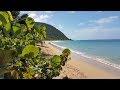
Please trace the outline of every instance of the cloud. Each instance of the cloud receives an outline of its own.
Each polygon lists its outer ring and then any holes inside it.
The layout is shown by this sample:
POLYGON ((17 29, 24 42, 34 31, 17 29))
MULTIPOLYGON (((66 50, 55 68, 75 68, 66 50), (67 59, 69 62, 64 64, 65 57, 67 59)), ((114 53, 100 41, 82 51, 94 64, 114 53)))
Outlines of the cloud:
POLYGON ((34 13, 30 13, 29 16, 30 17, 34 18, 38 16, 34 13))
POLYGON ((70 37, 71 38, 80 40, 81 39, 115 39, 119 38, 120 40, 120 28, 111 28, 107 29, 109 28, 95 27, 91 27, 87 28, 82 28, 72 33, 73 34, 75 34, 70 37))
POLYGON ((74 14, 72 13, 76 13, 76 11, 68 11, 68 12, 74 14))
POLYGON ((53 11, 43 11, 46 13, 53 13, 53 11))
MULTIPOLYGON (((35 18, 33 19, 37 22, 42 22, 47 23, 48 21, 53 15, 50 14, 50 15, 43 13, 42 12, 42 11, 37 12, 39 11, 22 11, 21 14, 26 14, 26 12, 29 16, 30 17, 35 18)), ((45 11, 43 12, 49 13, 52 11, 45 11)))
POLYGON ((40 15, 39 18, 41 21, 45 21, 50 17, 47 15, 40 15))
POLYGON ((102 24, 107 24, 112 22, 119 18, 118 16, 112 16, 110 17, 103 18, 96 20, 92 20, 88 21, 91 23, 100 24, 104 25, 102 24))

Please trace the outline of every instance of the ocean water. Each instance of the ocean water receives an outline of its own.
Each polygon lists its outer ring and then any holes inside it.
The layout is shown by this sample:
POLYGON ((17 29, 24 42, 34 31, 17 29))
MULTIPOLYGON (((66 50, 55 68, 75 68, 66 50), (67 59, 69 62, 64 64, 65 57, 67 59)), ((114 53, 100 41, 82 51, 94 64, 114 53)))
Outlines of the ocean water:
POLYGON ((67 48, 71 49, 71 51, 77 54, 79 54, 84 57, 94 60, 95 60, 100 62, 114 67, 120 69, 120 40, 115 40, 116 39, 112 40, 78 40, 70 41, 68 40, 64 41, 60 41, 52 42, 62 48, 67 48))

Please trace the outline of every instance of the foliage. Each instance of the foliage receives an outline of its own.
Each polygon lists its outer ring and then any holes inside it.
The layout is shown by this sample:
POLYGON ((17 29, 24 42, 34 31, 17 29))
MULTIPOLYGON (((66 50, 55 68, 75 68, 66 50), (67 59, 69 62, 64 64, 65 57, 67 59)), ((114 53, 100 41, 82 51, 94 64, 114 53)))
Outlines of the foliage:
POLYGON ((11 13, 14 19, 16 19, 20 13, 20 11, 11 11, 11 13))
POLYGON ((37 42, 38 44, 40 40, 44 40, 46 37, 46 28, 44 25, 36 26, 35 27, 34 20, 34 19, 25 15, 26 16, 19 18, 21 19, 13 19, 13 13, 12 13, 9 11, 0 11, 0 74, 5 74, 5 78, 14 79, 51 79, 59 75, 62 68, 67 60, 70 53, 69 49, 65 49, 59 57, 59 55, 55 55, 52 57, 48 57, 50 58, 41 55, 41 49, 37 47, 36 46, 37 42))

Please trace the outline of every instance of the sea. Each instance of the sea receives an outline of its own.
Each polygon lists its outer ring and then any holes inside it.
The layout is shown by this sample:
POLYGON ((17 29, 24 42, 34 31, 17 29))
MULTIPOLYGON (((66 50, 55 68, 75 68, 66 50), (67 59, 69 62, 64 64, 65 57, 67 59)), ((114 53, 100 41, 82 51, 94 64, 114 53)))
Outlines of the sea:
POLYGON ((116 73, 120 75, 120 39, 107 39, 109 40, 105 39, 107 40, 71 40, 57 41, 53 41, 52 44, 62 49, 69 48, 74 55, 75 56, 81 60, 85 59, 84 60, 85 62, 89 63, 93 62, 91 63, 93 64, 101 67, 102 68, 103 68, 108 71, 114 71, 112 72, 116 71, 116 73), (93 63, 94 60, 95 63, 93 63), (101 62, 101 66, 100 64, 101 62))

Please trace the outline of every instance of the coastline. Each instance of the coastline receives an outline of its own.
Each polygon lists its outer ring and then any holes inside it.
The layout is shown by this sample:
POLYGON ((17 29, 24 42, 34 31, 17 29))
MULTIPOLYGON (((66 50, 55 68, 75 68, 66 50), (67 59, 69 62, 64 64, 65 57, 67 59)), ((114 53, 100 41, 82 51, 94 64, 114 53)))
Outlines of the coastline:
MULTIPOLYGON (((106 71, 103 69, 99 68, 92 64, 84 62, 82 59, 78 60, 79 59, 73 56, 74 55, 70 55, 71 59, 72 60, 69 60, 63 68, 63 69, 58 77, 55 78, 61 78, 67 75, 69 78, 76 79, 86 79, 84 78, 91 79, 115 79, 119 77, 110 72, 106 71)), ((45 51, 49 51, 47 52, 53 55, 60 55, 62 53, 62 49, 59 47, 55 46, 49 43, 53 41, 45 41, 46 44, 45 45, 49 48, 45 48, 48 50, 45 51)), ((44 48, 42 48, 42 49, 46 49, 44 48)))

